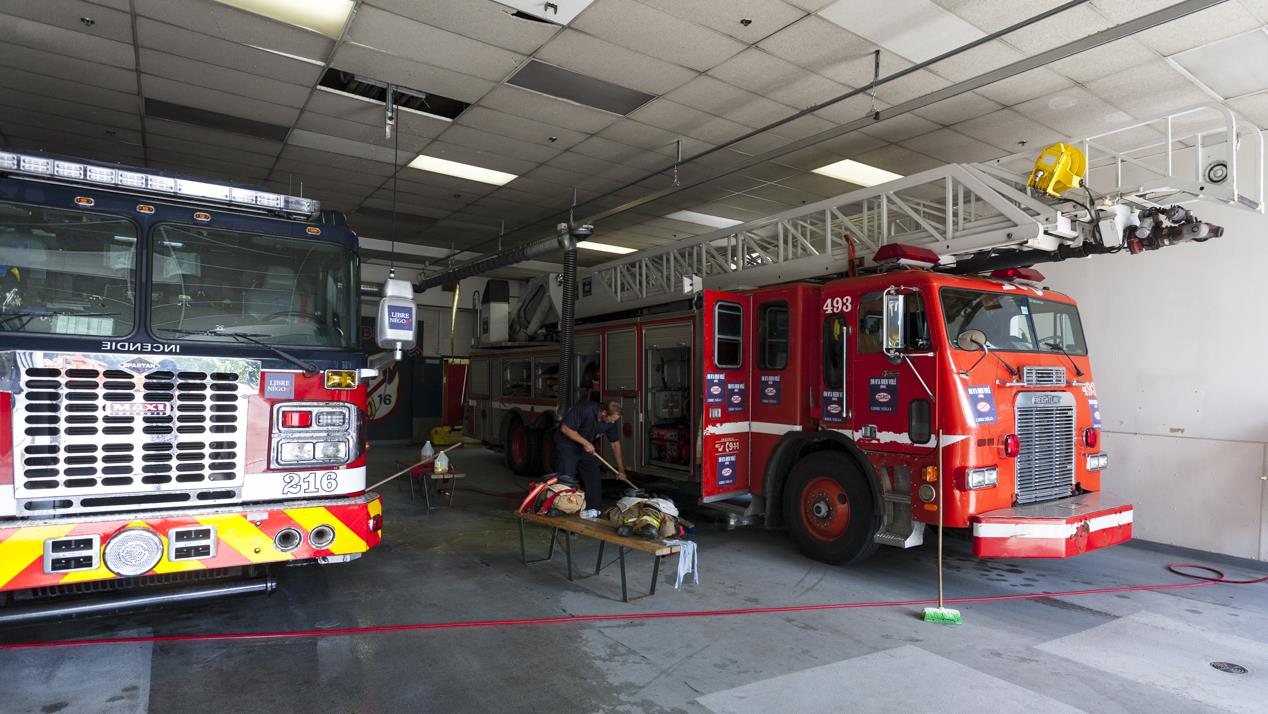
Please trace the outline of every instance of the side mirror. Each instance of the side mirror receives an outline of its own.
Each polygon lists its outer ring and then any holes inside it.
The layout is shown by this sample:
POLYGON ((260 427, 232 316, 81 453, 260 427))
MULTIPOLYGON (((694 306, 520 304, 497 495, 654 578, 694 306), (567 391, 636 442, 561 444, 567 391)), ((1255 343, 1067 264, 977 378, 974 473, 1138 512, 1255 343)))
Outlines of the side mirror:
POLYGON ((987 342, 986 335, 982 330, 976 329, 969 329, 960 333, 956 339, 956 344, 961 350, 970 351, 976 351, 980 349, 984 349, 987 342))
POLYGON ((376 321, 376 342, 381 349, 395 351, 399 360, 401 351, 414 347, 416 340, 416 316, 412 285, 407 281, 388 278, 383 285, 376 321))
POLYGON ((886 292, 883 296, 882 325, 883 345, 884 352, 890 355, 894 355, 904 350, 904 317, 905 316, 903 294, 886 292))

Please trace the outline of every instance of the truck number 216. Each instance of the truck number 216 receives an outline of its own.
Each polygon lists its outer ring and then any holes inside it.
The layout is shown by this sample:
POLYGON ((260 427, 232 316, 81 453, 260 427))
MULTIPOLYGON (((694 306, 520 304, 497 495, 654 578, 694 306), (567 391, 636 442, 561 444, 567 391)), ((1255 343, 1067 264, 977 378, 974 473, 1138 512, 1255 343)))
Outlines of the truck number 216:
POLYGON ((825 313, 841 313, 850 312, 852 308, 852 296, 839 296, 826 299, 822 308, 825 313))
POLYGON ((283 477, 283 484, 282 493, 286 495, 324 493, 334 492, 338 487, 338 478, 334 472, 327 472, 319 475, 311 472, 306 474, 288 473, 283 477))

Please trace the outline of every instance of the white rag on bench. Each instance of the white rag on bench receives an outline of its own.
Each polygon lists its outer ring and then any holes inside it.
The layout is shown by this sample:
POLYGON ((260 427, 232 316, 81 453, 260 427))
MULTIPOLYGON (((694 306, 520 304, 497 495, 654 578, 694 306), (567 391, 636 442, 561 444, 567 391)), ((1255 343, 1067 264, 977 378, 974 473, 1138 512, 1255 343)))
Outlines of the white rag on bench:
POLYGON ((685 576, 690 573, 692 577, 693 584, 699 585, 697 544, 693 541, 681 540, 664 540, 665 545, 680 546, 675 589, 680 589, 685 576))

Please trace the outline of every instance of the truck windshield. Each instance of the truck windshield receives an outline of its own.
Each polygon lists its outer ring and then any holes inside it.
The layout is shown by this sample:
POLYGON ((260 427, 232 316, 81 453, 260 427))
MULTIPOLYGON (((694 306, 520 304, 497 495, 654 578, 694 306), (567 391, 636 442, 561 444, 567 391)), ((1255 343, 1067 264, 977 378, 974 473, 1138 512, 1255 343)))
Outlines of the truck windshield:
POLYGON ((988 347, 993 350, 1015 352, 1039 352, 1062 351, 1075 355, 1087 355, 1087 349, 1077 309, 1074 305, 1024 295, 945 288, 940 291, 949 340, 954 348, 957 336, 965 330, 976 329, 985 333, 988 347))
POLYGON ((245 333, 274 345, 351 348, 357 336, 358 287, 353 251, 331 243, 165 223, 156 228, 152 237, 150 262, 152 299, 151 326, 156 336, 167 339, 238 343, 233 332, 245 333))
POLYGON ((132 333, 134 321, 137 233, 135 224, 123 218, 86 212, 0 202, 0 332, 103 336, 122 336, 132 333))

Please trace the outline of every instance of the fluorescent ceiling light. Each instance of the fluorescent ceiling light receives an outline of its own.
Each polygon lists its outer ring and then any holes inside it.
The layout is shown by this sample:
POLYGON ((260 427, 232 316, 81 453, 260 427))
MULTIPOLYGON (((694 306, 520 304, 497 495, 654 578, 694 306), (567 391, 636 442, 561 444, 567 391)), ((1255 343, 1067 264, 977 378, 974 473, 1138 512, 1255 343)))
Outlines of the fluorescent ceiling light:
POLYGON ((839 0, 817 12, 822 17, 878 46, 914 62, 925 61, 984 36, 981 30, 929 0, 839 0))
POLYGON ((686 210, 680 210, 665 216, 666 218, 703 225, 715 228, 726 228, 741 224, 743 221, 737 220, 686 210))
POLYGON ((480 182, 494 185, 501 186, 515 179, 517 175, 456 162, 419 154, 417 158, 410 162, 409 166, 413 168, 480 182))
POLYGON ((865 187, 872 186, 904 177, 901 175, 852 160, 846 159, 814 169, 812 172, 865 187))
POLYGON ((217 2, 285 23, 313 31, 332 39, 338 39, 342 33, 354 4, 352 0, 216 0, 217 2))
POLYGON ((276 55, 299 61, 317 66, 323 66, 326 64, 322 61, 304 57, 283 52, 260 46, 252 45, 247 45, 248 47, 276 55))
POLYGON ((1264 72, 1268 64, 1268 32, 1260 29, 1214 42, 1170 56, 1168 60, 1201 85, 1210 93, 1222 100, 1229 100, 1268 89, 1268 72, 1264 72))
POLYGON ((582 241, 577 244, 578 248, 591 250, 601 252, 619 254, 627 254, 636 252, 636 249, 620 246, 589 241, 582 241))

